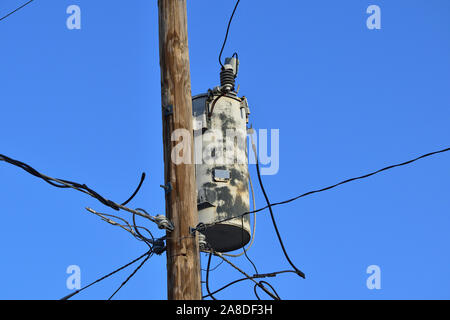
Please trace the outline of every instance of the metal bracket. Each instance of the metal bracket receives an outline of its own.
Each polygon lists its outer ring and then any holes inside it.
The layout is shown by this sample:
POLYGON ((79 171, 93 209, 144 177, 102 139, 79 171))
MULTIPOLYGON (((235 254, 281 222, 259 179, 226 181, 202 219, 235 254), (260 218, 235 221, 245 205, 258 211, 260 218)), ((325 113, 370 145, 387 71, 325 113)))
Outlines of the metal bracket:
POLYGON ((241 104, 241 109, 242 107, 245 111, 247 124, 248 122, 249 124, 249 119, 250 113, 251 115, 250 109, 247 98, 245 97, 240 98, 242 99, 241 104))
POLYGON ((166 194, 166 195, 170 193, 173 190, 172 187, 171 183, 167 183, 169 184, 159 186, 164 189, 166 194))
POLYGON ((190 227, 189 230, 190 234, 195 234, 196 231, 200 232, 200 233, 205 231, 206 229, 206 225, 204 223, 200 223, 194 228, 190 227))
POLYGON ((164 114, 166 117, 172 115, 173 115, 173 109, 174 109, 173 105, 169 105, 165 107, 164 110, 164 114))

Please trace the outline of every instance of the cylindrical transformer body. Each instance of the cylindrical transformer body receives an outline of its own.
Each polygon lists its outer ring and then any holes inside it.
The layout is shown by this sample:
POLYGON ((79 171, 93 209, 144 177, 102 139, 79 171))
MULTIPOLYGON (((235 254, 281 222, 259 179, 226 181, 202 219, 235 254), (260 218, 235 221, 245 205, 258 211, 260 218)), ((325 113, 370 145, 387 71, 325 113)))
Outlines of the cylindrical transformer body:
POLYGON ((246 98, 239 98, 234 93, 224 94, 216 94, 210 93, 193 97, 194 142, 195 153, 198 215, 199 213, 199 222, 209 226, 202 232, 205 236, 207 244, 217 252, 229 252, 244 247, 250 240, 250 215, 240 216, 244 213, 249 212, 249 185, 247 145, 247 126, 249 110, 246 98), (227 222, 217 223, 224 220, 227 222))

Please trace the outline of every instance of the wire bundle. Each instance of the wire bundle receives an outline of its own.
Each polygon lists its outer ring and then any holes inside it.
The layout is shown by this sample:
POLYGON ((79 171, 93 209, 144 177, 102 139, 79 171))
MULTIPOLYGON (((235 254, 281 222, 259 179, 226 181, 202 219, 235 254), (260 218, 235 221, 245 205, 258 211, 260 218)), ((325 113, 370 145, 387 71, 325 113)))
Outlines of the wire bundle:
POLYGON ((150 258, 154 254, 161 255, 166 249, 164 241, 165 237, 159 239, 155 239, 151 231, 145 227, 136 225, 136 214, 149 219, 153 221, 152 217, 143 209, 138 209, 134 210, 124 207, 127 204, 137 195, 141 188, 146 176, 143 172, 138 186, 131 196, 122 204, 118 204, 105 198, 86 185, 71 181, 53 178, 39 172, 27 164, 4 155, 0 154, 0 160, 13 165, 57 188, 66 189, 71 188, 89 195, 96 199, 103 204, 115 210, 123 209, 132 213, 132 224, 125 219, 114 215, 103 213, 99 213, 90 208, 85 208, 90 212, 98 216, 111 225, 118 226, 132 234, 134 238, 145 243, 149 248, 147 252, 138 258, 108 274, 102 277, 81 289, 76 291, 61 300, 67 300, 95 284, 100 282, 144 258, 140 265, 136 268, 113 294, 109 299, 112 299, 117 293, 137 272, 150 258), (147 232, 150 238, 143 235, 141 230, 147 232))

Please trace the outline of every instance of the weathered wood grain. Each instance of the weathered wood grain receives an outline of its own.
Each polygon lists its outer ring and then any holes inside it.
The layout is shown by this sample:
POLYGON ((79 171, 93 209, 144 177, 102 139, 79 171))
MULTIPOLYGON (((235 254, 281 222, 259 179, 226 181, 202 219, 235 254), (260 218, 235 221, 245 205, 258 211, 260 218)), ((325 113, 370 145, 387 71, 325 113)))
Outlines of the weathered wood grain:
POLYGON ((188 227, 195 227, 198 223, 196 193, 193 140, 191 134, 191 164, 185 164, 175 165, 171 159, 172 149, 177 142, 171 142, 171 134, 174 130, 183 129, 193 132, 192 117, 192 101, 187 26, 186 0, 158 0, 159 20, 160 56, 162 97, 163 133, 165 172, 166 183, 171 183, 172 191, 166 195, 166 213, 168 217, 175 225, 175 230, 168 234, 167 248, 168 300, 201 300, 201 282, 198 240, 190 235, 188 227), (166 117, 164 109, 173 105, 173 114, 166 117))

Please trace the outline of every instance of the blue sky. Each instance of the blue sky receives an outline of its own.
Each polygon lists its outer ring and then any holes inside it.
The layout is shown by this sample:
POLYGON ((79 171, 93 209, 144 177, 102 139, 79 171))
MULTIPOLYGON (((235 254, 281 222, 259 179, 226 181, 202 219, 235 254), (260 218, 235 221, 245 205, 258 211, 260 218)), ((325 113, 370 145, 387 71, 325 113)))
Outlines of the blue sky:
MULTIPOLYGON (((236 14, 224 57, 238 51, 241 62, 239 80, 242 94, 248 97, 252 112, 251 122, 255 128, 280 129, 280 170, 277 175, 263 177, 271 200, 277 201, 449 146, 450 130, 450 19, 450 2, 445 0, 260 1, 242 1, 236 14), (366 8, 373 4, 381 6, 382 30, 368 30, 366 8)), ((0 88, 2 111, 0 119, 0 153, 28 163, 47 175, 85 183, 109 199, 119 202, 126 200, 136 186, 143 170, 149 177, 131 206, 144 208, 153 214, 164 213, 162 143, 157 8, 156 1, 57 0, 37 0, 0 23, 0 36, 2 40, 0 88), (66 29, 66 7, 79 4, 82 14, 82 30, 66 29)), ((449 153, 274 209, 290 257, 308 277, 304 280, 288 275, 269 280, 283 299, 450 299, 449 153), (367 269, 371 265, 381 266, 381 290, 366 289, 367 269)), ((142 254, 146 247, 125 233, 84 212, 86 205, 108 213, 112 211, 77 191, 56 189, 12 166, 0 162, 1 233, 0 299, 57 299, 70 293, 66 286, 68 265, 80 265, 83 286, 142 254)), ((218 85, 218 54, 234 1, 197 0, 188 2, 189 36, 193 95, 218 85)), ((115 298, 122 299, 166 299, 166 261, 164 257, 154 257, 115 298)), ((266 211, 257 216, 256 244, 248 253, 262 273, 288 269, 266 211)), ((131 268, 81 293, 79 299, 106 299, 131 272, 131 268)), ((224 264, 210 275, 212 290, 242 276, 224 264)), ((252 284, 242 283, 216 296, 221 299, 254 299, 252 284)), ((0 16, 23 4, 21 0, 1 0, 0 16)), ((250 273, 253 267, 243 257, 235 262, 250 273)), ((257 190, 257 207, 265 206, 263 195, 257 190)))

